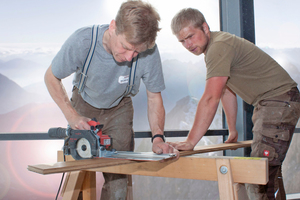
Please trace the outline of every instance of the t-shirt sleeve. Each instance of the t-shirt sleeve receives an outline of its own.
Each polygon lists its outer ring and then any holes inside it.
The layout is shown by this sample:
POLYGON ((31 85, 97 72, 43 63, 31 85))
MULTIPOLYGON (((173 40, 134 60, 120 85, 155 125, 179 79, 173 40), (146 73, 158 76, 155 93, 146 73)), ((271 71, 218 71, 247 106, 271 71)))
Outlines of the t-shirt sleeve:
POLYGON ((65 42, 62 46, 61 48, 52 61, 51 66, 52 64, 52 71, 55 77, 62 79, 70 75, 76 71, 81 70, 87 55, 90 46, 91 40, 91 29, 87 28, 82 28, 73 33, 65 42))
POLYGON ((212 44, 205 57, 205 59, 207 70, 207 74, 206 79, 213 77, 221 76, 225 76, 230 77, 230 70, 232 62, 234 58, 234 48, 229 45, 221 42, 217 42, 217 43, 212 44))
POLYGON ((153 48, 154 49, 148 50, 150 55, 146 56, 144 63, 145 63, 145 72, 142 77, 142 79, 145 85, 147 90, 151 92, 160 92, 164 90, 165 88, 164 78, 163 73, 161 60, 159 52, 157 45, 153 48))

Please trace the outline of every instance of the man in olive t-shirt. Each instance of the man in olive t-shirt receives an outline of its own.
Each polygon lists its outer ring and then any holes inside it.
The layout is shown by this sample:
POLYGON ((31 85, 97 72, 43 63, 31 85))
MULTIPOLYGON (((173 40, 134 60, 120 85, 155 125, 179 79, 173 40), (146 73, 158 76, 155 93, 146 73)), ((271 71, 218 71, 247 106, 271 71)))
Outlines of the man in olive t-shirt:
MULTIPOLYGON (((192 150, 194 147, 207 131, 215 115, 220 100, 221 100, 226 116, 229 132, 229 136, 226 143, 233 142, 237 142, 238 137, 238 133, 236 129, 237 105, 236 95, 238 95, 246 102, 255 106, 253 114, 253 139, 251 157, 264 157, 268 158, 269 164, 269 181, 266 186, 260 185, 246 185, 248 195, 250 199, 275 199, 275 193, 283 199, 285 199, 285 192, 282 186, 277 194, 278 181, 278 177, 281 176, 281 166, 286 154, 292 138, 295 127, 299 118, 300 110, 300 96, 297 88, 297 84, 277 62, 252 43, 248 41, 228 33, 222 32, 211 32, 201 12, 195 9, 190 8, 183 9, 173 18, 171 26, 173 33, 186 49, 196 55, 204 53, 207 71, 205 90, 198 104, 195 118, 193 126, 185 142, 169 143, 179 150, 192 150)), ((281 181, 278 185, 283 185, 281 181)))

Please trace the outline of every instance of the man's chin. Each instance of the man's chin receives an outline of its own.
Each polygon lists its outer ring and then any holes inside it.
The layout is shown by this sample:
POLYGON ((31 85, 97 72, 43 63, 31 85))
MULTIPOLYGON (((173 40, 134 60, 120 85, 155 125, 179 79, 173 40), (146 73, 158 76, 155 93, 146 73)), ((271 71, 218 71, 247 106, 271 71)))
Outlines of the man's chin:
POLYGON ((115 58, 114 56, 114 60, 118 63, 122 63, 127 61, 120 58, 115 58))
POLYGON ((192 53, 197 56, 201 55, 202 53, 203 52, 194 51, 196 52, 190 51, 192 53))

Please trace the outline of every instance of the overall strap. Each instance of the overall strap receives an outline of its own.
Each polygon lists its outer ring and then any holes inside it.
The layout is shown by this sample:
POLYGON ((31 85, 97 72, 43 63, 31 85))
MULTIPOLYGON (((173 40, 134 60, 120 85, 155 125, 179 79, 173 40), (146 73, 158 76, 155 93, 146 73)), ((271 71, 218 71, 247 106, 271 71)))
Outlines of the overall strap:
POLYGON ((137 56, 134 58, 133 59, 131 66, 129 78, 128 85, 125 91, 124 96, 126 96, 130 94, 133 87, 134 86, 135 74, 138 61, 138 56, 137 56))
POLYGON ((80 75, 80 78, 78 86, 78 93, 80 94, 83 90, 85 86, 87 78, 88 78, 87 73, 95 50, 97 41, 99 25, 93 25, 92 30, 92 38, 90 48, 87 57, 83 66, 82 71, 80 75))
POLYGON ((114 104, 117 101, 130 94, 134 85, 135 75, 136 70, 137 66, 138 56, 134 58, 133 57, 131 64, 130 72, 129 77, 128 84, 123 94, 121 95, 110 104, 110 106, 114 104))

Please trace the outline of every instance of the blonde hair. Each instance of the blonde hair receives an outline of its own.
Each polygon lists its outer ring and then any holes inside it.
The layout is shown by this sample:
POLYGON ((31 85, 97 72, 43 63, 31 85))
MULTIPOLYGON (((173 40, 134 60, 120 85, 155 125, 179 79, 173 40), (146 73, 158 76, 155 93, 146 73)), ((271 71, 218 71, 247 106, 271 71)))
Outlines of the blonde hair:
POLYGON ((160 29, 159 26, 160 16, 152 5, 146 3, 139 0, 129 0, 123 3, 120 8, 118 12, 115 20, 116 24, 116 34, 124 34, 127 42, 135 46, 138 45, 145 45, 146 48, 152 48, 155 44, 157 33, 160 29))
POLYGON ((185 8, 181 10, 173 17, 171 24, 171 28, 174 35, 178 34, 180 31, 182 29, 190 25, 192 25, 196 28, 203 30, 203 23, 206 22, 204 15, 198 10, 197 9, 189 8, 185 8))

